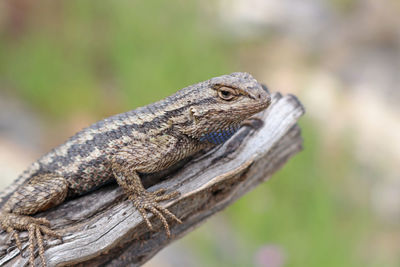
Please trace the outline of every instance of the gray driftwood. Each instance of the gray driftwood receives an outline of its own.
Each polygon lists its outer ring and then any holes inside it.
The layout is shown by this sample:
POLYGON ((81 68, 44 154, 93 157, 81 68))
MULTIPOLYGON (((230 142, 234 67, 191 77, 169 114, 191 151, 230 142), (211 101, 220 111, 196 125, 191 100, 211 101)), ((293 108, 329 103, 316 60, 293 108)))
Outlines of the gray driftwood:
MULTIPOLYGON (((302 140, 297 122, 298 118, 304 113, 304 109, 295 96, 289 95, 283 97, 278 93, 274 93, 272 106, 258 116, 265 122, 256 129, 244 127, 224 145, 182 164, 184 166, 167 174, 144 177, 144 181, 152 191, 161 187, 182 192, 178 199, 163 204, 182 220, 183 224, 171 223, 172 238, 168 239, 159 221, 152 216, 151 221, 157 231, 149 231, 139 214, 125 198, 123 192, 115 185, 110 185, 82 197, 69 201, 51 210, 38 215, 45 216, 52 222, 52 227, 60 231, 64 237, 63 243, 51 238, 47 243, 45 255, 49 266, 63 266, 67 265, 94 266, 102 265, 111 266, 137 266, 143 264, 168 244, 193 230, 210 216, 218 212, 267 179, 275 172, 292 156, 302 149, 302 140)), ((0 265, 13 266, 27 265, 28 257, 20 257, 19 251, 9 239, 7 234, 3 232, 0 236, 0 265)), ((21 237, 26 241, 27 234, 22 232, 21 237)), ((27 243, 24 251, 27 256, 27 243)))

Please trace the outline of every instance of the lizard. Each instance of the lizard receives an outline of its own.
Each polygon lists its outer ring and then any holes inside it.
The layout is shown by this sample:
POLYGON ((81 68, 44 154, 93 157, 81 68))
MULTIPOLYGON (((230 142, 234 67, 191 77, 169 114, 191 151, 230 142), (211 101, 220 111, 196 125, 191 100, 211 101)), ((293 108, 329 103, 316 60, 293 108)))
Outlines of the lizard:
POLYGON ((168 237, 171 235, 166 216, 179 223, 182 221, 167 209, 161 206, 160 202, 179 197, 179 192, 167 192, 164 188, 154 192, 146 191, 140 179, 140 174, 152 173, 164 170, 180 161, 201 151, 223 143, 233 135, 245 121, 255 114, 270 106, 271 98, 267 90, 248 73, 236 72, 207 80, 184 88, 160 101, 132 110, 103 119, 82 130, 71 137, 65 142, 40 158, 24 171, 11 186, 0 194, 0 227, 9 233, 22 253, 22 245, 18 234, 23 231, 28 231, 29 264, 34 266, 36 241, 42 266, 46 266, 46 260, 44 256, 44 235, 62 239, 61 235, 51 228, 50 223, 46 218, 32 217, 37 213, 56 206, 70 198, 80 196, 115 180, 142 216, 149 229, 154 229, 147 216, 149 212, 161 221, 168 237))

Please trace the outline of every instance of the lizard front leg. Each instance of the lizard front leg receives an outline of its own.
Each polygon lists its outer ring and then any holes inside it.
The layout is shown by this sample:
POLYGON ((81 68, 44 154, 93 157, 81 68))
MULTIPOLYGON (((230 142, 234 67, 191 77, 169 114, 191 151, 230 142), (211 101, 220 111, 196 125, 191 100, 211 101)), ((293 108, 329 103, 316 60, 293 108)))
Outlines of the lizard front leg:
POLYGON ((18 234, 19 231, 28 231, 29 241, 29 249, 30 253, 29 262, 34 267, 34 259, 35 239, 39 248, 39 254, 43 266, 47 266, 44 256, 43 234, 61 239, 61 236, 49 228, 50 222, 44 218, 36 218, 29 216, 41 211, 46 210, 63 202, 66 197, 68 190, 68 185, 66 180, 62 177, 50 174, 43 174, 35 177, 28 183, 17 190, 4 205, 0 215, 0 226, 14 237, 17 246, 22 254, 22 246, 18 234))
MULTIPOLYGON (((137 171, 138 165, 138 161, 134 154, 123 151, 114 155, 112 162, 112 168, 114 176, 118 183, 123 189, 133 203, 135 207, 140 213, 149 228, 153 229, 152 225, 147 217, 147 212, 150 212, 160 219, 166 231, 168 238, 171 235, 168 223, 165 217, 167 215, 179 223, 182 221, 167 209, 161 206, 159 202, 172 199, 178 197, 180 192, 165 193, 166 189, 160 189, 155 192, 147 192, 143 186, 137 171)), ((144 163, 142 160, 142 167, 144 163)))

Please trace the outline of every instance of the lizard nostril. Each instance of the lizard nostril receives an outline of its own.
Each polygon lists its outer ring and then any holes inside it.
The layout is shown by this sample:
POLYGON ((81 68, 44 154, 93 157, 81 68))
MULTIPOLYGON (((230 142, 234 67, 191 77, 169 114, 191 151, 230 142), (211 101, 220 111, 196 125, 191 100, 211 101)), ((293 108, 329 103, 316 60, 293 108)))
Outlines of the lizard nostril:
POLYGON ((258 94, 257 97, 259 99, 261 99, 261 94, 258 94))

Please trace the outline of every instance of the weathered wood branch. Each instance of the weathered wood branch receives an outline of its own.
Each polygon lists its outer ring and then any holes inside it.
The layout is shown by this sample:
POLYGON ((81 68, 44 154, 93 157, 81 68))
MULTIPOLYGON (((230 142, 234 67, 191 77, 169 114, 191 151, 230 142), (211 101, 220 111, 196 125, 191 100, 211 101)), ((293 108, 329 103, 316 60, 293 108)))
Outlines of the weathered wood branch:
MULTIPOLYGON (((151 221, 157 230, 152 232, 147 228, 140 215, 125 198, 122 190, 115 185, 108 186, 82 197, 71 200, 51 210, 38 215, 47 217, 52 223, 52 227, 64 235, 63 243, 52 239, 47 243, 45 255, 49 266, 62 266, 69 265, 92 266, 104 265, 111 266, 141 265, 170 243, 188 233, 210 216, 221 210, 250 190, 267 179, 291 157, 301 150, 302 140, 297 122, 298 118, 304 113, 304 108, 293 95, 283 96, 275 92, 271 107, 264 112, 258 115, 264 122, 258 129, 244 127, 224 145, 184 163, 184 167, 176 170, 168 175, 160 175, 144 177, 145 184, 150 185, 149 190, 153 191, 162 187, 171 190, 177 190, 182 193, 179 198, 163 204, 182 220, 183 224, 171 223, 172 238, 168 239, 159 221, 152 216, 151 221)), ((10 244, 8 235, 3 232, 0 236, 0 265, 13 266, 22 266, 27 264, 28 258, 21 257, 17 248, 10 244)), ((26 241, 26 233, 20 235, 26 241)), ((25 251, 27 246, 25 241, 25 251)))

